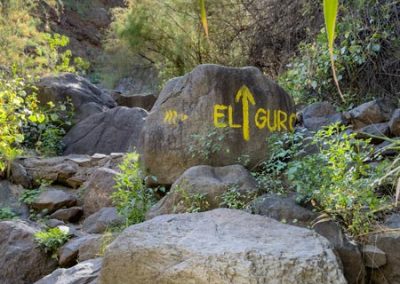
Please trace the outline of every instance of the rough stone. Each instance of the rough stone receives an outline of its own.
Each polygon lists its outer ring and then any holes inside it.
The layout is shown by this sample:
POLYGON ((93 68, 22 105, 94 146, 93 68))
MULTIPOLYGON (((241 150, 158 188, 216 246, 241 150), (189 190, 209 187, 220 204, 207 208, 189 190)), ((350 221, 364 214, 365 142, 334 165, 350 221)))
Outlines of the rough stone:
POLYGON ((148 111, 150 111, 152 108, 157 98, 155 95, 151 94, 128 95, 127 95, 119 93, 116 93, 113 97, 118 105, 132 108, 133 107, 137 107, 142 108, 148 111))
POLYGON ((27 223, 19 221, 2 221, 0 225, 0 283, 6 283, 19 284, 32 283, 53 271, 57 266, 57 262, 51 258, 42 250, 38 246, 34 239, 34 234, 40 230, 27 223))
POLYGON ((122 217, 118 214, 116 209, 112 207, 106 207, 101 209, 97 212, 87 217, 83 223, 82 228, 83 231, 94 234, 98 233, 102 233, 108 229, 114 226, 122 225, 124 221, 122 217))
POLYGON ((95 259, 88 260, 79 263, 72 267, 67 269, 61 268, 57 269, 57 270, 36 282, 33 284, 96 284, 102 264, 102 258, 97 258, 95 259))
POLYGON ((50 214, 61 208, 66 207, 68 208, 73 206, 78 202, 75 196, 60 189, 54 188, 54 189, 50 187, 40 193, 36 199, 32 202, 30 206, 36 210, 40 211, 45 210, 50 214))
POLYGON ((21 186, 15 185, 6 180, 2 180, 4 181, 0 181, 0 208, 9 208, 14 213, 20 217, 25 218, 29 217, 29 210, 27 206, 19 201, 20 196, 24 190, 21 186))
POLYGON ((392 135, 396 136, 400 136, 400 109, 396 109, 393 113, 393 114, 389 122, 389 124, 390 130, 392 135))
POLYGON ((65 147, 64 154, 87 154, 91 155, 97 153, 109 154, 112 152, 126 152, 134 149, 137 145, 140 133, 144 124, 147 113, 144 109, 136 108, 116 107, 112 109, 101 113, 95 114, 81 121, 72 128, 66 135, 63 140, 65 147))
POLYGON ((345 235, 339 225, 332 221, 322 222, 316 223, 313 227, 315 231, 326 238, 334 247, 335 251, 341 260, 343 267, 342 267, 344 275, 349 284, 364 284, 365 282, 366 273, 361 253, 357 245, 352 243, 345 235))
POLYGON ((304 126, 308 129, 314 131, 319 130, 321 127, 336 123, 343 123, 344 121, 341 114, 337 112, 334 107, 330 103, 326 102, 318 102, 305 107, 302 113, 302 118, 304 126))
POLYGON ((83 200, 83 207, 85 216, 91 215, 99 210, 104 207, 110 207, 112 204, 111 195, 114 191, 115 181, 114 179, 117 173, 117 172, 111 169, 105 168, 98 168, 92 175, 89 180, 87 184, 84 188, 85 192, 83 200))
POLYGON ((251 203, 248 210, 253 214, 263 215, 281 222, 304 227, 311 226, 313 221, 317 218, 317 214, 297 204, 294 196, 278 196, 274 194, 266 194, 259 197, 251 203))
POLYGON ((381 283, 383 284, 400 283, 400 270, 398 269, 400 266, 400 231, 387 231, 379 234, 371 235, 369 239, 369 244, 377 247, 386 254, 386 264, 380 267, 371 271, 371 275, 372 283, 381 283))
POLYGON ((380 144, 383 140, 384 139, 376 138, 379 137, 385 137, 389 136, 390 132, 389 126, 388 123, 378 123, 376 124, 371 124, 361 128, 357 131, 357 136, 355 137, 362 139, 366 139, 371 138, 371 142, 375 144, 380 144), (370 135, 376 136, 378 136, 376 137, 371 137, 370 135))
POLYGON ((82 207, 75 206, 73 207, 62 209, 57 210, 57 211, 50 215, 50 218, 52 218, 64 221, 65 222, 75 222, 79 221, 83 213, 82 207))
POLYGON ((129 227, 108 247, 105 254, 100 276, 100 283, 158 283, 162 284, 187 283, 268 283, 272 284, 279 283, 346 283, 335 256, 328 242, 310 230, 293 226, 285 225, 263 216, 253 215, 240 210, 224 209, 217 209, 203 213, 168 215, 159 216, 149 221, 129 227))
POLYGON ((383 251, 376 247, 372 245, 366 245, 362 247, 362 252, 365 266, 367 267, 376 269, 386 264, 386 255, 383 251))
POLYGON ((184 171, 193 166, 199 165, 222 166, 237 164, 239 157, 246 157, 249 167, 253 167, 265 156, 269 155, 269 146, 265 139, 273 132, 284 131, 292 129, 296 118, 293 101, 278 85, 264 76, 261 71, 254 67, 236 68, 225 67, 216 65, 200 65, 184 76, 170 80, 165 86, 146 120, 141 136, 139 147, 144 165, 149 174, 157 177, 157 184, 172 184, 184 171))
POLYGON ((69 97, 74 105, 74 121, 80 121, 91 115, 116 106, 116 104, 112 97, 103 92, 84 78, 70 73, 62 73, 58 75, 52 75, 41 78, 41 80, 35 85, 38 89, 38 98, 40 103, 44 105, 51 101, 56 102, 65 102, 69 97))
POLYGON ((389 121, 396 106, 391 100, 383 98, 384 99, 378 99, 362 104, 351 110, 348 114, 350 120, 354 128, 354 129, 358 129, 370 124, 374 124, 389 121))
POLYGON ((222 199, 222 195, 230 189, 235 188, 243 197, 244 201, 254 197, 257 192, 257 183, 247 170, 242 165, 233 165, 222 167, 200 166, 192 167, 183 173, 181 177, 173 184, 169 193, 149 210, 146 217, 149 219, 162 214, 180 213, 187 212, 189 204, 185 204, 185 196, 193 196, 197 194, 204 196, 207 203, 206 209, 214 209, 221 206, 222 199))

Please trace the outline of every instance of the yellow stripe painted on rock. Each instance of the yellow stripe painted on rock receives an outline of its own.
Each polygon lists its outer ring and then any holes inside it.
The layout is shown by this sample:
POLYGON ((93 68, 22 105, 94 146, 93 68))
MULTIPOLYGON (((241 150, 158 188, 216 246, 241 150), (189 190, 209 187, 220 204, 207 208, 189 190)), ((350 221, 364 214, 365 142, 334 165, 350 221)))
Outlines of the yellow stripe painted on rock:
POLYGON ((242 128, 243 132, 243 138, 245 141, 249 141, 250 137, 250 133, 249 131, 250 127, 249 122, 249 103, 250 103, 255 106, 255 101, 253 96, 251 92, 247 86, 243 85, 239 90, 236 95, 235 98, 235 102, 238 103, 242 100, 243 120, 243 124, 242 128))

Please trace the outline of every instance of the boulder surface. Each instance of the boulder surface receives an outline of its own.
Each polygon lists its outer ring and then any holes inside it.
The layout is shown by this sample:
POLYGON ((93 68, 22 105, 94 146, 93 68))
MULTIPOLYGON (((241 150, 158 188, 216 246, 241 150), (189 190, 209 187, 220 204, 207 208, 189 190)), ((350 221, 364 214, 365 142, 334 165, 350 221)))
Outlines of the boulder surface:
POLYGON ((157 177, 157 183, 164 184, 171 184, 187 169, 193 166, 200 165, 223 166, 237 164, 239 160, 246 160, 248 166, 253 167, 263 158, 268 156, 269 145, 266 141, 267 137, 272 133, 292 130, 296 117, 293 102, 290 96, 275 83, 267 78, 256 67, 234 68, 213 65, 200 65, 184 76, 170 80, 160 94, 145 123, 141 136, 139 147, 145 167, 149 174, 157 177))
POLYGON ((99 283, 139 283, 143 284, 150 283, 168 284, 179 283, 244 283, 309 283, 346 283, 336 258, 327 240, 307 229, 286 225, 262 216, 252 215, 243 211, 228 209, 218 209, 207 212, 190 214, 167 215, 159 216, 149 221, 129 227, 106 249, 99 283))

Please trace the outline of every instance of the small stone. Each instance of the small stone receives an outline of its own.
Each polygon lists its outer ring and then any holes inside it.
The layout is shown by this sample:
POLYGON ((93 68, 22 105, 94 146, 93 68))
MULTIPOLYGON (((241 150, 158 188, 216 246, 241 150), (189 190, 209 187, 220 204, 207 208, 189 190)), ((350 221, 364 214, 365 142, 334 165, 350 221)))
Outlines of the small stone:
POLYGON ((50 217, 56 219, 61 220, 65 222, 77 222, 81 217, 83 213, 83 211, 81 207, 79 207, 75 206, 70 208, 60 209, 53 213, 50 217))
POLYGON ((385 252, 384 252, 375 246, 371 245, 366 245, 362 247, 362 252, 365 266, 367 267, 376 269, 386 264, 387 260, 385 252))

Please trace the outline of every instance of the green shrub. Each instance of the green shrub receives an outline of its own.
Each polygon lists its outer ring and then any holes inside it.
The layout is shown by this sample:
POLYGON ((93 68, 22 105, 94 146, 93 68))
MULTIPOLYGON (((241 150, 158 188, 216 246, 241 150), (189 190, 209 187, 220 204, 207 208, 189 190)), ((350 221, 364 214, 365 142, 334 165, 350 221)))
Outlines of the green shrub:
MULTIPOLYGON (((396 1, 352 0, 344 3, 340 6, 337 30, 336 48, 334 52, 335 66, 339 83, 348 103, 359 103, 375 96, 388 95, 395 96, 400 86, 395 77, 400 67, 400 60, 397 52, 400 48, 400 36, 399 23, 396 1)), ((338 97, 333 95, 337 93, 330 68, 330 59, 326 34, 323 28, 315 40, 302 42, 299 47, 298 55, 293 58, 287 72, 280 76, 279 83, 299 102, 304 103, 325 100, 339 102, 338 97)))
POLYGON ((68 241, 71 236, 70 235, 68 231, 60 228, 58 227, 54 227, 56 228, 52 228, 42 231, 38 232, 34 234, 35 239, 44 250, 47 254, 48 253, 52 255, 52 257, 57 258, 57 250, 64 244, 68 241))
POLYGON ((237 187, 238 186, 230 186, 227 191, 224 192, 221 197, 222 202, 220 203, 220 207, 221 206, 234 209, 245 209, 250 199, 249 196, 245 196, 240 193, 237 187))
POLYGON ((116 183, 115 186, 116 191, 111 196, 113 202, 116 207, 119 214, 124 217, 126 226, 127 226, 145 221, 145 215, 152 204, 154 198, 152 189, 146 187, 143 173, 140 167, 139 156, 136 152, 128 153, 119 167, 122 173, 117 174, 115 178, 116 183))
POLYGON ((177 212, 178 208, 184 208, 185 212, 192 213, 200 212, 205 211, 209 208, 209 204, 207 200, 207 195, 203 193, 190 194, 183 184, 175 188, 175 193, 179 195, 180 199, 178 203, 174 205, 174 210, 172 211, 177 212))
POLYGON ((346 134, 344 127, 334 125, 318 132, 315 137, 315 142, 319 147, 319 153, 311 155, 290 163, 288 169, 289 180, 295 185, 299 199, 304 202, 310 202, 316 207, 344 225, 348 232, 354 236, 359 236, 369 232, 376 218, 376 213, 386 208, 388 202, 384 197, 380 198, 375 192, 376 186, 373 182, 384 174, 385 163, 373 167, 367 163, 373 153, 373 149, 368 140, 360 140, 355 138, 355 134, 346 134))
POLYGON ((33 203, 37 198, 41 192, 41 190, 39 189, 27 189, 23 191, 19 198, 19 201, 27 205, 29 205, 33 203))
POLYGON ((16 218, 17 216, 13 211, 11 208, 7 207, 4 207, 0 208, 0 221, 3 220, 11 220, 16 218))
POLYGON ((255 178, 260 189, 265 192, 271 192, 279 194, 283 194, 287 193, 288 189, 284 182, 284 176, 288 167, 289 162, 299 154, 303 145, 304 133, 299 131, 300 132, 277 134, 273 134, 267 138, 270 146, 269 152, 272 153, 267 160, 260 162, 256 169, 252 171, 252 174, 255 178))

